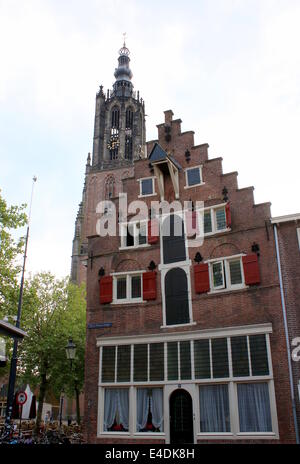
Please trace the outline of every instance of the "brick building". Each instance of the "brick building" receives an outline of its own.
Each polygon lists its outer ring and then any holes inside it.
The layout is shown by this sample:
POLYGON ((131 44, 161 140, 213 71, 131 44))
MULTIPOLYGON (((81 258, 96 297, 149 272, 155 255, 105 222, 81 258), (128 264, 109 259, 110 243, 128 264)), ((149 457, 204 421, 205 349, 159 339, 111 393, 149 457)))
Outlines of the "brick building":
POLYGON ((277 247, 277 259, 279 271, 281 275, 282 305, 286 315, 286 335, 290 352, 291 365, 293 390, 291 396, 294 397, 294 406, 298 424, 298 430, 300 428, 300 352, 298 348, 300 343, 300 245, 300 214, 296 214, 277 217, 270 219, 274 229, 274 236, 277 247), (296 350, 293 357, 293 351, 296 350))
POLYGON ((129 65, 129 52, 125 45, 121 50, 113 91, 105 96, 102 87, 97 95, 93 155, 88 158, 83 196, 76 222, 72 261, 72 277, 75 282, 87 281, 87 334, 85 388, 85 436, 89 443, 181 443, 242 442, 295 443, 295 437, 284 326, 274 237, 271 222, 270 203, 254 204, 253 187, 238 189, 237 172, 223 173, 222 158, 208 158, 208 144, 194 146, 194 131, 181 132, 181 119, 174 119, 172 110, 165 111, 165 121, 158 125, 158 139, 145 143, 145 104, 133 90, 129 65), (116 233, 101 237, 99 224, 115 224, 116 233), (166 205, 177 202, 175 211, 168 211, 166 205), (137 200, 144 212, 137 219, 137 200), (129 207, 125 215, 123 204, 126 199, 129 207))

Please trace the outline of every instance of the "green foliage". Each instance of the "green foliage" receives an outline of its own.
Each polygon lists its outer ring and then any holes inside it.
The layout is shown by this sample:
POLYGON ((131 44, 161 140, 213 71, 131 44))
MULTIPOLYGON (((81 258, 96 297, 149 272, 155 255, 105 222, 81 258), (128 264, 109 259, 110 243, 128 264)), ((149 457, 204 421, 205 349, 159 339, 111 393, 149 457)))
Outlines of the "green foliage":
POLYGON ((24 204, 20 206, 12 206, 8 207, 6 202, 1 195, 1 190, 0 193, 0 317, 7 315, 16 315, 17 311, 18 283, 17 279, 20 271, 20 267, 16 262, 17 258, 23 253, 24 241, 24 236, 18 240, 15 240, 12 235, 12 231, 25 225, 27 220, 26 214, 24 212, 26 205, 24 204))
POLYGON ((84 374, 85 328, 86 303, 84 286, 80 287, 70 283, 68 279, 57 280, 51 273, 40 273, 26 281, 22 314, 22 328, 29 334, 19 346, 19 357, 18 372, 23 382, 28 383, 33 387, 40 386, 44 375, 46 379, 46 389, 58 396, 63 388, 69 395, 74 395, 74 386, 76 380, 79 390, 83 388, 84 374), (67 359, 65 349, 70 336, 77 346, 76 359, 73 363, 73 368, 71 373, 70 363, 67 359))
MULTIPOLYGON (((0 319, 9 315, 14 316, 17 314, 19 287, 19 283, 18 279, 21 268, 18 262, 18 258, 22 256, 24 247, 24 236, 16 240, 13 236, 18 228, 22 227, 27 223, 27 218, 24 212, 26 205, 16 206, 8 206, 2 195, 0 190, 0 319)), ((12 346, 12 339, 6 339, 6 351, 9 356, 12 346)), ((0 368, 0 377, 7 374, 9 370, 9 364, 5 367, 0 368)))

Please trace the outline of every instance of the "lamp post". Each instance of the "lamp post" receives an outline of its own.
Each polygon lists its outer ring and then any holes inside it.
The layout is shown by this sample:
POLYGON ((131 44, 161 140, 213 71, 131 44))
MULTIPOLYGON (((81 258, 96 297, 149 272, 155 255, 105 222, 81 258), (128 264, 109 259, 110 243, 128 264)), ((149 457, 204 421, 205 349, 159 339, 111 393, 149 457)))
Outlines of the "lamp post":
MULTIPOLYGON (((10 368, 10 373, 9 378, 7 400, 6 416, 5 425, 7 429, 9 429, 12 415, 13 404, 15 384, 16 380, 17 364, 18 339, 14 337, 13 351, 10 368)), ((33 197, 34 185, 37 180, 36 175, 33 178, 29 213, 27 226, 27 230, 25 242, 25 247, 23 259, 23 265, 22 269, 19 295, 18 308, 16 322, 16 328, 20 328, 21 318, 22 305, 23 301, 23 295, 25 275, 25 269, 29 236, 31 213, 32 203, 33 197)))
MULTIPOLYGON (((70 337, 68 343, 65 348, 67 358, 70 362, 71 370, 72 373, 72 364, 76 357, 76 346, 73 341, 70 337)), ((75 375, 74 382, 74 388, 76 396, 76 401, 77 421, 78 425, 80 425, 80 421, 79 402, 79 391, 78 389, 76 376, 75 375)))

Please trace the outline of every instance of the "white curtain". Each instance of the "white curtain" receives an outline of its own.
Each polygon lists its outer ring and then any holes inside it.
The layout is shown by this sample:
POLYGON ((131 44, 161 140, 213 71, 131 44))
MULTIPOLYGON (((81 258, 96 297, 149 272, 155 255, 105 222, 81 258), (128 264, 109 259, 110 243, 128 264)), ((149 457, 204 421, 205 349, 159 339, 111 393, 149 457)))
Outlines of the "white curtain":
POLYGON ((117 410, 118 402, 118 390, 116 389, 105 389, 104 408, 104 431, 108 431, 109 428, 113 425, 117 410))
POLYGON ((270 408, 269 392, 267 383, 253 383, 251 384, 238 384, 238 400, 240 424, 240 432, 272 432, 272 426, 270 408))
POLYGON ((149 390, 145 388, 141 388, 137 389, 137 432, 139 432, 145 428, 147 423, 148 414, 149 408, 149 390))
POLYGON ((152 418, 152 422, 154 427, 159 429, 162 433, 163 429, 163 421, 164 417, 163 404, 163 390, 161 389, 155 388, 157 389, 152 389, 152 399, 151 406, 152 418))
POLYGON ((200 428, 201 432, 230 432, 229 404, 228 393, 228 385, 208 385, 206 386, 200 386, 200 428))
POLYGON ((118 389, 118 409, 120 417, 120 423, 123 425, 124 429, 128 430, 129 428, 129 390, 127 389, 118 389))

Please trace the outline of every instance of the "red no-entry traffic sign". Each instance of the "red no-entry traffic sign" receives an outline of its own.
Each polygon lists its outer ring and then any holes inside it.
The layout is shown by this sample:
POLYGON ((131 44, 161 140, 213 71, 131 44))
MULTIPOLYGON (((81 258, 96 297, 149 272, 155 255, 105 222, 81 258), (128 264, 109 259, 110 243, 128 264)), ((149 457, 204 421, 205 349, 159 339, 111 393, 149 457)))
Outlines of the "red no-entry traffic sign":
POLYGON ((22 391, 18 392, 18 393, 16 397, 16 400, 17 404, 22 405, 24 405, 25 404, 27 400, 27 396, 26 392, 22 391))

